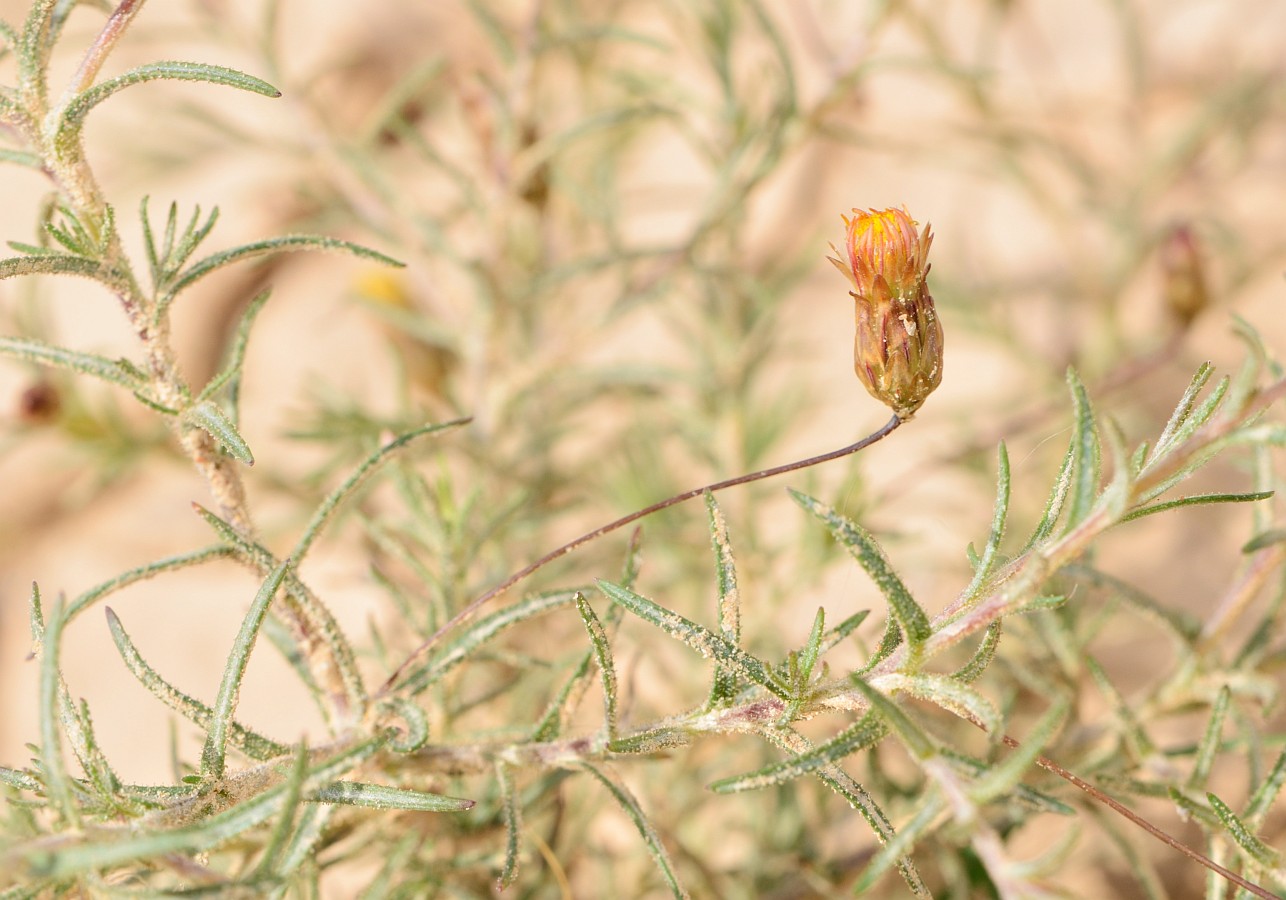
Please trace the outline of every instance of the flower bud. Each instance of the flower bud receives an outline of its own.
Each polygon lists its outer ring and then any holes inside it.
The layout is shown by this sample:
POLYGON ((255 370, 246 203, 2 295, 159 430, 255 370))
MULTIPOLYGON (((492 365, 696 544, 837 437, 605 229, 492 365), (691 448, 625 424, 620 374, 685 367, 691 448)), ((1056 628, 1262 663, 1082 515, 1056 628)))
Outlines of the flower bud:
POLYGON ((928 224, 917 234, 916 223, 903 208, 863 212, 853 209, 854 218, 845 217, 847 261, 836 257, 827 257, 849 280, 855 302, 856 333, 854 354, 856 375, 871 395, 891 408, 900 419, 909 419, 942 380, 943 333, 927 284, 927 255, 933 239, 928 224))
POLYGON ((1163 294, 1167 307, 1181 328, 1186 328, 1208 304, 1209 297, 1199 245, 1195 236, 1188 226, 1181 224, 1171 228, 1163 238, 1160 249, 1160 257, 1163 279, 1163 294))

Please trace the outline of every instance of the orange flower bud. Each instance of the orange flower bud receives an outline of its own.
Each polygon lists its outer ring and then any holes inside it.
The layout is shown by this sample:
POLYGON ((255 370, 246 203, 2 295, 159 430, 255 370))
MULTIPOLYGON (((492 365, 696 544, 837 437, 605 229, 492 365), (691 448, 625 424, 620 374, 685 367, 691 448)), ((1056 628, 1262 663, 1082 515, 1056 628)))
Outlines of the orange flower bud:
POLYGON ((1168 309, 1178 322, 1181 328, 1186 328, 1210 301, 1198 242, 1189 226, 1180 224, 1171 228, 1163 238, 1160 249, 1160 258, 1163 275, 1163 293, 1168 309))
POLYGON ((927 255, 933 239, 928 224, 917 234, 916 225, 904 208, 862 212, 854 208, 852 220, 845 215, 847 262, 835 257, 827 257, 849 280, 855 302, 856 332, 854 356, 856 374, 871 395, 890 407, 903 421, 910 418, 942 380, 943 333, 927 284, 927 255))

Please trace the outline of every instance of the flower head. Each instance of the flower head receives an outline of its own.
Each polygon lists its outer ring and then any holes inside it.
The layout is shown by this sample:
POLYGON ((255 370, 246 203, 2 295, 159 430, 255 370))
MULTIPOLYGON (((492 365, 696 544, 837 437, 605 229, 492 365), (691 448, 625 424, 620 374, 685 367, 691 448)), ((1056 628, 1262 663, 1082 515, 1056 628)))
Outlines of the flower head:
POLYGON ((920 233, 905 208, 863 212, 853 209, 854 217, 842 217, 846 226, 846 260, 837 257, 828 257, 852 284, 856 319, 855 372, 868 391, 903 419, 909 419, 941 381, 943 333, 927 284, 927 256, 933 238, 928 224, 920 233))
POLYGON ((1160 248, 1160 256, 1163 275, 1163 293, 1168 308, 1181 327, 1186 328, 1209 303, 1209 295, 1199 243, 1191 228, 1183 223, 1171 228, 1164 236, 1160 248))

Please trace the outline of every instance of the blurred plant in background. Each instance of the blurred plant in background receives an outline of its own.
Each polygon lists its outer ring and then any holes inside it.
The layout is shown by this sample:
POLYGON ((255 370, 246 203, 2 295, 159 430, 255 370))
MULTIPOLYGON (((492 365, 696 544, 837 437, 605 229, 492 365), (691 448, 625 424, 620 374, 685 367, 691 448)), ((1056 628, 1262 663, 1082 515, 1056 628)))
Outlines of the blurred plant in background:
MULTIPOLYGON (((1279 715, 1283 532, 1273 495, 1285 432, 1278 409, 1282 243, 1267 189, 1282 141, 1281 12, 1272 3, 1127 3, 1053 11, 1022 2, 803 4, 761 2, 364 4, 363 16, 337 20, 338 50, 305 53, 301 35, 321 27, 287 4, 205 0, 149 31, 164 8, 132 0, 102 12, 62 0, 38 0, 5 27, 4 160, 48 180, 35 242, 11 242, 0 351, 28 368, 5 439, 7 479, 43 472, 23 446, 79 447, 75 492, 47 477, 47 509, 70 516, 152 460, 188 460, 211 543, 166 545, 165 558, 88 584, 42 574, 28 604, 36 656, 21 687, 39 698, 32 762, 4 758, 0 897, 179 892, 284 896, 555 896, 831 896, 857 888, 875 896, 1192 895, 1199 868, 1049 771, 1070 770, 1252 883, 1286 887, 1275 801, 1286 774, 1279 715), (902 204, 935 226, 932 320, 949 330, 945 381, 913 423, 870 451, 777 481, 758 481, 648 519, 633 539, 607 536, 504 594, 493 589, 577 533, 685 489, 850 441, 880 417, 847 374, 847 306, 832 273, 816 274, 841 209, 902 204), (222 673, 175 676, 153 663, 130 615, 107 612, 108 629, 128 670, 186 721, 168 771, 132 781, 95 734, 134 711, 65 675, 64 629, 102 629, 89 609, 138 586, 233 559, 263 580, 256 595, 228 581, 226 606, 245 616, 222 673), (320 286, 358 306, 331 359, 298 329, 267 330, 292 273, 324 264, 300 249, 336 249, 363 257, 320 286), (262 633, 318 707, 307 737, 237 716, 242 681, 262 633), (78 304, 116 302, 135 340, 109 352, 64 341, 48 294, 61 280, 13 275, 78 275, 78 304), (134 85, 165 79, 212 82, 259 94, 230 107, 203 104, 204 86, 178 86, 136 129, 94 130, 95 118, 145 96, 134 85), (222 159, 237 159, 237 192, 218 226, 167 182, 222 159), (188 56, 187 42, 239 69, 177 61, 103 67, 109 55, 188 56), (314 559, 356 559, 361 587, 332 591, 314 559), (1070 23, 1115 40, 1095 70, 1070 23), (353 594, 380 599, 364 630, 347 626, 353 594), (288 398, 285 360, 312 355, 315 368, 288 398), (135 186, 155 204, 127 215, 135 186)), ((866 388, 909 418, 944 371, 910 364, 926 381, 902 397, 871 368, 866 388)), ((18 507, 4 530, 20 542, 40 519, 18 507)), ((1203 895, 1233 896, 1231 882, 1210 874, 1203 895)), ((18 628, 7 597, 0 638, 18 628)))

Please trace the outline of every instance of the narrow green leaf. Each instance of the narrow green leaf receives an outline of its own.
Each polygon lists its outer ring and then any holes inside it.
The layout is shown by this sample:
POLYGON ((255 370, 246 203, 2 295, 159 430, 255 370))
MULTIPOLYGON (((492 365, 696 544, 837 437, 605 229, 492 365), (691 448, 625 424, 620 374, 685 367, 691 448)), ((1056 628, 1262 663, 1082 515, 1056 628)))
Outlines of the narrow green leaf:
POLYGON ((0 162, 6 162, 39 171, 43 170, 43 159, 37 154, 9 148, 0 148, 0 162))
MULTIPOLYGON (((582 655, 554 697, 531 733, 531 740, 537 742, 552 741, 562 733, 589 685, 590 670, 594 669, 595 651, 591 648, 582 655)), ((635 527, 625 554, 625 563, 621 570, 621 584, 631 589, 639 574, 639 549, 643 539, 643 531, 635 527)), ((613 603, 602 620, 604 634, 609 638, 625 614, 625 609, 613 603)))
POLYGON ((1136 449, 1130 457, 1128 464, 1128 470, 1131 479, 1136 479, 1146 463, 1148 452, 1150 448, 1148 443, 1144 440, 1136 449))
POLYGON ((810 634, 803 649, 798 657, 798 670, 801 683, 805 684, 810 680, 820 653, 821 643, 825 626, 825 611, 823 607, 818 607, 810 634))
MULTIPOLYGON (((895 831, 883 811, 862 785, 837 765, 828 765, 817 771, 815 776, 824 784, 842 798, 863 817, 882 845, 895 838, 895 831)), ((773 744, 798 756, 807 755, 813 749, 809 741, 793 729, 778 727, 766 727, 756 730, 760 735, 773 744)), ((903 855, 897 863, 899 870, 915 897, 928 898, 932 896, 909 857, 903 855)))
POLYGON ((622 574, 618 584, 628 589, 633 590, 641 570, 642 527, 637 525, 631 533, 622 567, 622 574))
POLYGON ((476 801, 399 788, 367 783, 340 781, 320 788, 310 794, 307 798, 310 802, 331 803, 386 810, 393 809, 424 812, 456 812, 471 809, 476 801))
MULTIPOLYGON (((1009 868, 1013 878, 1019 883, 1041 879, 1046 881, 1057 878, 1057 873, 1065 871, 1072 854, 1078 849, 1082 832, 1078 823, 1072 823, 1050 843, 1045 841, 1038 855, 1021 861, 1014 861, 1009 868)), ((1067 806, 1068 814, 1076 812, 1067 806)))
POLYGON ((260 291, 247 305, 240 318, 235 336, 227 354, 227 362, 221 371, 211 378, 203 388, 197 398, 198 402, 214 399, 216 394, 226 385, 235 385, 228 391, 234 402, 230 403, 231 413, 230 418, 234 424, 238 423, 237 403, 241 376, 245 353, 248 344, 250 330, 255 320, 271 295, 271 288, 267 287, 260 291))
POLYGON ((899 623, 908 643, 914 650, 931 636, 932 630, 929 617, 913 598, 903 583, 893 570, 882 550, 872 536, 861 527, 824 504, 791 488, 790 494, 797 503, 825 523, 837 541, 842 544, 866 571, 888 602, 892 613, 899 623))
POLYGON ((213 710, 206 741, 202 752, 201 773, 203 780, 212 781, 224 777, 227 741, 244 673, 270 603, 280 587, 292 562, 288 560, 283 562, 269 575, 260 588, 245 617, 230 653, 213 710))
POLYGON ((347 479, 327 496, 314 513, 290 555, 298 563, 306 555, 313 542, 330 520, 341 503, 353 495, 360 486, 383 465, 390 461, 397 452, 423 437, 467 424, 472 418, 463 418, 444 423, 425 426, 402 435, 386 444, 367 457, 347 479))
POLYGON ((963 598, 966 602, 973 599, 982 588, 994 569, 998 557, 999 549, 1005 533, 1010 496, 1011 478, 1010 464, 1006 446, 1002 441, 998 448, 998 467, 997 490, 990 533, 982 555, 976 564, 974 577, 963 593, 963 598))
POLYGON ((1204 787, 1221 744, 1223 723, 1229 706, 1231 691, 1225 684, 1220 690, 1211 708, 1210 718, 1197 751, 1192 770, 1186 782, 1187 788, 1196 789, 1204 787))
POLYGON ((12 240, 6 242, 10 248, 24 254, 32 256, 55 255, 60 255, 60 252, 47 246, 40 246, 12 240))
MULTIPOLYGON (((135 815, 139 811, 136 805, 121 797, 119 781, 105 757, 97 745, 87 704, 74 702, 60 674, 58 674, 56 688, 57 716, 67 743, 88 779, 88 785, 83 789, 72 780, 69 784, 80 803, 97 802, 123 815, 135 815), (88 788, 92 788, 97 797, 90 797, 88 788)), ((48 640, 38 586, 33 583, 30 607, 30 627, 36 655, 40 655, 48 640)), ((61 628, 65 628, 68 619, 64 611, 60 616, 61 628)), ((43 734, 45 721, 42 715, 41 721, 43 734)), ((33 747, 33 751, 40 753, 40 748, 33 747)))
POLYGON ((929 759, 936 754, 936 747, 927 734, 917 725, 886 695, 855 675, 850 677, 850 681, 858 692, 867 700, 870 706, 899 737, 913 755, 921 760, 929 759))
POLYGON ((474 649, 507 628, 548 611, 574 604, 578 590, 564 590, 533 595, 477 621, 446 647, 417 672, 409 673, 403 680, 404 690, 411 696, 420 693, 470 656, 474 649))
POLYGON ((388 748, 401 753, 411 753, 420 749, 428 742, 430 731, 427 715, 421 707, 409 698, 395 696, 383 701, 382 705, 400 718, 405 725, 405 729, 398 730, 388 737, 388 748))
POLYGON ((853 893, 860 894, 868 890, 895 864, 904 859, 923 834, 946 808, 946 801, 939 792, 932 792, 921 801, 918 810, 909 822, 898 831, 895 836, 881 847, 864 870, 853 887, 853 893))
POLYGON ((308 804, 300 812, 295 830, 289 842, 282 852, 274 873, 278 878, 289 876, 311 859, 315 859, 315 849, 327 833, 327 826, 340 806, 325 804, 308 804))
POLYGON ((66 621, 62 598, 57 599, 46 617, 41 615, 39 588, 33 584, 32 595, 33 623, 42 618, 38 643, 39 673, 39 726, 40 740, 39 755, 45 791, 63 821, 73 828, 80 826, 80 811, 73 798, 72 782, 66 768, 59 725, 61 721, 59 705, 61 680, 59 662, 63 628, 66 621))
POLYGON ((29 627, 33 645, 38 652, 44 639, 45 627, 45 621, 43 609, 43 605, 38 583, 33 582, 29 601, 29 627))
POLYGON ((1022 554, 1043 542, 1052 534, 1059 520, 1070 489, 1077 456, 1078 437, 1074 434, 1069 444, 1053 487, 1047 501, 1041 518, 1023 550, 1022 554))
POLYGON ((1132 510, 1119 519, 1120 524, 1157 513, 1180 507, 1219 503, 1231 503, 1254 502, 1274 497, 1274 491, 1258 491, 1243 493, 1216 493, 1188 496, 1132 510))
POLYGON ((42 95, 45 90, 44 72, 47 65, 53 37, 57 34, 57 19, 64 4, 54 0, 37 0, 31 3, 18 40, 13 46, 19 69, 18 85, 34 92, 38 85, 42 95))
POLYGON ((1228 396, 1229 408, 1240 412, 1259 388, 1261 374, 1266 368, 1274 380, 1282 378, 1282 367, 1272 359, 1258 331, 1243 316, 1233 313, 1233 332, 1247 346, 1248 352, 1232 381, 1228 396))
POLYGON ((1272 529, 1259 534, 1241 548, 1242 554, 1252 554, 1266 548, 1286 541, 1286 529, 1272 529))
POLYGON ((1002 624, 1000 619, 990 625, 985 632, 982 640, 970 661, 955 673, 952 677, 966 684, 971 683, 981 676, 994 658, 1002 632, 1002 624))
POLYGON ((1286 446, 1286 424, 1266 422, 1260 422, 1256 424, 1239 428, 1228 437, 1229 443, 1235 445, 1244 445, 1274 447, 1286 446))
POLYGON ((505 856, 501 873, 497 880, 497 891, 503 891, 515 882, 517 877, 520 858, 521 806, 515 789, 512 768, 500 760, 496 762, 497 781, 500 788, 502 817, 506 828, 505 856))
POLYGON ((133 391, 144 389, 146 385, 136 374, 136 370, 104 357, 50 345, 33 339, 5 336, 0 336, 0 354, 31 363, 66 369, 98 378, 105 381, 125 387, 133 391))
POLYGON ((500 20, 495 9, 479 0, 467 0, 467 5, 482 32, 505 65, 513 64, 516 54, 514 44, 510 35, 511 29, 500 20))
POLYGON ((286 783, 286 792, 281 811, 260 857, 255 870, 261 876, 271 875, 278 864, 294 830, 294 823, 302 801, 304 783, 308 773, 309 750, 306 742, 301 741, 296 750, 293 765, 286 783))
POLYGON ((174 571, 215 559, 225 558, 231 555, 231 549, 224 545, 214 545, 190 553, 180 554, 145 564, 127 571, 80 594, 67 608, 66 617, 69 621, 109 594, 131 585, 170 571, 174 571))
MULTIPOLYGON (((19 850, 29 876, 54 879, 63 878, 135 860, 154 858, 168 853, 187 852, 208 849, 233 838, 279 814, 284 807, 290 789, 287 781, 259 792, 249 800, 190 825, 179 828, 136 834, 121 828, 118 835, 103 835, 93 841, 52 852, 40 843, 19 850)), ((376 752, 382 744, 377 740, 360 743, 310 768, 304 787, 306 793, 330 782, 376 752)))
POLYGON ((657 833, 649 822, 637 801, 625 786, 590 764, 585 763, 581 766, 599 781, 609 792, 633 822, 654 860, 674 898, 688 898, 688 893, 681 887, 668 854, 657 833))
POLYGON ((602 681, 604 696, 605 731, 608 741, 614 740, 617 735, 617 710, 618 688, 612 653, 606 630, 590 605, 581 593, 577 592, 575 596, 575 602, 589 637, 602 681))
POLYGON ((1067 575, 1078 580, 1084 580, 1109 590, 1129 607, 1141 613, 1163 627, 1182 645, 1191 645, 1201 634, 1201 623, 1191 615, 1163 604, 1126 582, 1083 563, 1075 563, 1063 569, 1067 575))
POLYGON ((819 651, 819 655, 824 655, 836 646, 842 642, 860 626, 870 614, 870 610, 861 610, 845 619, 836 626, 828 631, 824 636, 819 651))
MULTIPOLYGON (((1029 787, 1021 783, 1017 783, 1012 788, 1013 798, 1034 811, 1052 813, 1065 816, 1073 816, 1077 814, 1076 809, 1047 794, 1029 787)), ((940 749, 941 755, 949 761, 955 769, 969 776, 970 780, 975 780, 993 768, 981 760, 956 752, 944 747, 940 749)))
POLYGON ((890 656, 902 644, 902 632, 897 623, 897 617, 890 615, 886 622, 885 629, 880 642, 875 651, 863 666, 856 673, 860 675, 870 671, 890 656))
POLYGON ((67 208, 62 207, 65 223, 57 223, 49 221, 43 223, 43 229, 55 242, 72 255, 97 260, 102 258, 103 248, 100 241, 96 240, 67 208))
MULTIPOLYGON (((720 631, 725 640, 739 647, 741 643, 740 596, 734 559, 726 521, 712 493, 706 491, 705 498, 709 520, 709 527, 716 566, 716 580, 718 592, 718 614, 720 631)), ((736 674, 716 664, 713 683, 706 706, 713 708, 735 697, 738 689, 736 674)))
MULTIPOLYGON (((378 874, 364 886, 360 894, 356 895, 356 900, 408 900, 405 881, 416 879, 413 875, 408 877, 408 870, 413 873, 418 868, 416 858, 417 852, 429 838, 417 828, 407 832, 380 853, 381 863, 378 874)), ((310 894, 316 898, 322 894, 319 888, 310 894)), ((282 900, 276 896, 269 900, 282 900)))
MULTIPOLYGON (((344 251, 359 257, 374 260, 390 266, 403 267, 402 263, 378 252, 347 241, 315 235, 290 235, 258 241, 243 245, 211 255, 193 264, 177 276, 158 304, 161 308, 167 307, 174 297, 200 279, 214 271, 230 264, 269 255, 302 250, 327 250, 344 251)), ((0 277, 4 277, 3 263, 0 261, 0 277)))
POLYGON ((1190 383, 1156 442, 1149 462, 1153 462, 1166 454, 1171 447, 1177 430, 1185 424, 1191 414, 1197 398, 1213 374, 1214 368, 1208 361, 1199 366, 1190 383))
POLYGON ((1282 854, 1259 839, 1219 797, 1212 793, 1207 792, 1206 797, 1214 813, 1225 828, 1227 833, 1242 851, 1247 860, 1268 869, 1277 869, 1282 863, 1282 854))
POLYGON ((122 801, 120 781, 102 750, 95 733, 88 703, 84 700, 74 703, 66 686, 60 679, 60 699, 61 715, 70 745, 89 784, 103 801, 122 812, 132 812, 136 814, 140 809, 122 801))
POLYGON ((1218 817, 1208 806, 1188 796, 1181 790, 1172 785, 1165 785, 1165 795, 1176 807, 1181 819, 1185 821, 1193 820, 1209 829, 1219 829, 1220 822, 1218 817))
MULTIPOLYGON (((286 611, 294 629, 308 631, 310 640, 320 640, 327 648, 342 684, 344 701, 349 709, 355 711, 363 710, 369 700, 351 645, 329 610, 298 577, 293 571, 286 576, 286 611)), ((193 504, 195 511, 235 553, 238 558, 253 566, 265 577, 280 564, 279 560, 263 546, 242 536, 232 526, 198 504, 193 504)), ((308 672, 303 682, 315 691, 319 689, 308 672)), ((292 643, 300 640, 299 634, 291 632, 292 643)), ((328 716, 329 707, 322 705, 328 716)))
POLYGON ((1146 758, 1156 751, 1155 745, 1135 716, 1132 709, 1127 703, 1096 659, 1086 654, 1083 659, 1086 668, 1124 726, 1127 739, 1132 743, 1139 758, 1146 758))
POLYGON ((175 240, 176 209, 172 207, 170 220, 167 224, 165 253, 155 287, 158 294, 163 294, 171 280, 195 250, 213 230, 219 218, 219 208, 213 207, 204 223, 201 223, 201 207, 197 205, 180 235, 175 240))
POLYGON ((182 61, 161 61, 140 66, 91 87, 73 98, 62 111, 60 130, 67 134, 74 134, 79 130, 88 112, 110 96, 127 87, 157 80, 195 81, 232 87, 272 98, 282 96, 276 88, 262 80, 236 70, 220 66, 182 61))
POLYGON ((134 398, 148 408, 161 415, 167 417, 179 416, 179 410, 174 408, 169 407, 154 400, 141 391, 135 391, 134 398))
MULTIPOLYGON (((196 205, 188 222, 180 234, 178 228, 178 208, 176 203, 171 203, 168 210, 163 238, 158 245, 152 230, 147 208, 148 198, 144 197, 140 206, 140 217, 154 294, 163 295, 169 283, 194 250, 212 231, 218 219, 219 211, 217 207, 212 208, 205 222, 201 224, 201 207, 196 205)), ((159 322, 159 314, 155 318, 159 322)))
POLYGON ((1113 418, 1107 417, 1105 435, 1111 458, 1113 477, 1101 493, 1098 502, 1113 520, 1118 520, 1131 500, 1130 491, 1134 476, 1126 450, 1126 440, 1120 425, 1113 418))
POLYGON ((709 786, 710 790, 723 794, 754 790, 788 782, 828 766, 837 764, 848 756, 874 746, 888 734, 888 727, 876 710, 870 710, 861 718, 832 738, 802 754, 774 763, 752 772, 719 780, 709 786))
MULTIPOLYGON (((589 674, 594 665, 594 652, 592 648, 582 655, 561 687, 531 732, 531 740, 535 742, 546 742, 554 740, 562 734, 569 718, 574 711, 587 688, 589 674)), ((613 623, 618 619, 621 611, 620 607, 612 606, 608 613, 613 623)))
POLYGON ((798 653, 793 653, 787 658, 791 669, 785 673, 794 695, 779 718, 779 723, 784 725, 796 720, 804 704, 810 697, 809 685, 812 677, 812 673, 820 654, 821 641, 824 633, 825 612, 823 607, 819 607, 809 636, 803 649, 798 653))
POLYGON ((969 797, 979 805, 984 805, 1005 794, 1015 791, 1024 774, 1028 772, 1039 754, 1062 726, 1070 707, 1069 701, 1065 698, 1059 698, 1036 723, 1022 743, 975 782, 969 789, 969 797))
POLYGON ((980 727, 989 735, 997 737, 1002 728, 1002 719, 999 712, 991 702, 965 683, 951 676, 925 673, 906 675, 892 673, 881 677, 881 686, 890 692, 903 692, 917 698, 934 704, 980 727))
POLYGON ((1073 399, 1074 415, 1074 430, 1072 444, 1075 449, 1075 459, 1066 526, 1066 531, 1071 529, 1086 517, 1093 506, 1100 487, 1101 469, 1101 443, 1091 404, 1086 389, 1073 368, 1069 368, 1067 378, 1073 399))
POLYGON ((782 699, 789 700, 789 689, 778 681, 768 666, 708 629, 641 596, 604 580, 598 580, 597 586, 612 601, 685 643, 705 658, 712 658, 782 699))
POLYGON ((623 754, 645 755, 672 750, 688 744, 692 741, 692 734, 678 727, 663 726, 621 737, 607 743, 608 752, 623 754))
POLYGON ((41 791, 42 786, 40 781, 25 771, 18 770, 5 766, 0 766, 0 782, 11 787, 21 790, 31 792, 41 791))
MULTIPOLYGON (((161 250, 157 245, 148 210, 149 196, 144 195, 140 202, 139 214, 141 230, 143 235, 144 249, 148 262, 151 279, 154 287, 161 282, 161 250)), ((171 220, 176 214, 176 205, 171 202, 170 211, 171 220)))
POLYGON ((254 462, 250 449, 227 414, 215 403, 209 400, 198 402, 183 412, 183 418, 190 424, 207 432, 229 453, 239 461, 248 466, 252 466, 254 462))
POLYGON ((1175 448, 1182 445, 1201 427, 1206 424, 1219 408, 1227 396, 1231 386, 1231 379, 1225 375, 1216 385, 1209 396, 1175 429, 1163 452, 1159 442, 1149 467, 1175 448))
MULTIPOLYGON (((532 732, 531 740, 537 742, 552 741, 562 734, 567 722, 587 688, 589 675, 594 661, 594 652, 592 648, 582 655, 557 694, 532 732)), ((621 584, 632 589, 639 572, 639 555, 642 533, 637 526, 632 533, 624 561, 621 584)), ((610 637, 624 614, 623 608, 613 604, 603 617, 604 628, 610 637)))
POLYGON ((1286 751, 1283 751, 1278 757, 1267 778, 1257 787, 1246 808, 1243 819, 1249 826, 1256 826, 1261 822, 1276 798, 1286 780, 1286 751))
POLYGON ((80 256, 58 253, 44 253, 36 256, 13 257, 0 260, 0 279, 28 275, 38 275, 49 274, 78 276, 98 281, 111 287, 115 284, 107 271, 97 261, 80 256))
POLYGON ((1027 614, 1057 609, 1065 605, 1068 599, 1067 595, 1059 594, 1037 595, 1024 602, 1014 610, 1016 614, 1027 614))

